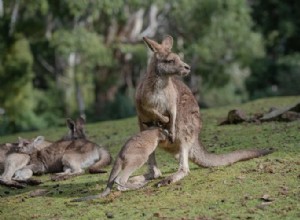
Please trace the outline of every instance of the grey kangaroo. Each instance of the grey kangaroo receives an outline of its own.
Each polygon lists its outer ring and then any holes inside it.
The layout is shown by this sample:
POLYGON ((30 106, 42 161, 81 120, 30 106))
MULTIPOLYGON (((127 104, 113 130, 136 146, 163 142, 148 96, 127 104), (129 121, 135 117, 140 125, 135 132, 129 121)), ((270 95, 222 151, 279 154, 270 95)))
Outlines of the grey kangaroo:
MULTIPOLYGON (((262 156, 271 153, 272 150, 257 149, 249 150, 240 150, 225 154, 218 155, 207 152, 203 146, 199 142, 198 136, 202 126, 199 107, 191 91, 177 76, 185 76, 189 74, 190 70, 190 66, 182 61, 179 56, 171 51, 174 39, 170 36, 166 36, 161 44, 144 37, 143 39, 146 44, 153 52, 147 71, 137 88, 136 95, 136 106, 140 130, 145 130, 145 124, 159 121, 171 130, 172 141, 162 142, 159 146, 171 153, 179 156, 179 168, 177 172, 159 182, 157 186, 163 186, 177 181, 189 174, 189 168, 188 159, 200 166, 204 167, 208 167, 228 165, 236 162, 262 156)), ((155 156, 155 151, 149 157, 148 163, 149 172, 142 176, 134 177, 130 180, 138 182, 160 177, 161 173, 157 166, 155 156)))
POLYGON ((0 172, 1 174, 4 170, 4 167, 5 161, 8 155, 17 152, 18 147, 22 147, 28 145, 30 142, 30 140, 19 137, 18 142, 10 143, 6 143, 0 144, 0 172))
MULTIPOLYGON (((37 151, 49 146, 53 143, 45 140, 40 136, 33 140, 29 140, 20 138, 18 143, 6 144, 6 148, 2 149, 1 160, 3 160, 3 165, 4 171, 0 178, 0 183, 4 185, 18 188, 22 188, 25 186, 16 182, 16 181, 35 184, 39 182, 28 181, 32 175, 30 170, 20 170, 23 168, 29 163, 30 159, 30 155, 33 151, 37 151)), ((71 119, 67 119, 66 122, 68 129, 69 129, 67 134, 63 136, 60 140, 63 141, 76 140, 74 139, 86 138, 83 124, 84 120, 81 118, 77 118, 76 123, 71 119)))
MULTIPOLYGON (((55 142, 49 146, 41 150, 35 150, 34 147, 30 148, 24 148, 24 152, 20 148, 20 152, 30 154, 30 160, 29 164, 24 168, 18 172, 17 177, 21 179, 28 178, 34 174, 39 175, 47 173, 55 173, 51 180, 61 180, 66 179, 72 176, 78 175, 84 173, 84 168, 89 168, 91 172, 96 173, 97 171, 101 172, 100 169, 110 164, 111 160, 111 155, 107 150, 88 140, 84 138, 78 138, 80 139, 65 141, 67 140, 62 140, 55 142)), ((77 122, 77 128, 79 127, 83 128, 84 121, 82 119, 77 122)))
MULTIPOLYGON (((45 141, 43 136, 39 136, 25 144, 24 143, 21 138, 19 141, 19 144, 17 148, 16 147, 15 152, 10 154, 6 157, 4 166, 5 168, 3 173, 0 178, 0 184, 8 186, 18 188, 22 188, 25 186, 21 184, 20 185, 17 181, 20 179, 17 178, 19 169, 20 169, 26 166, 30 160, 30 156, 26 153, 19 153, 22 151, 26 151, 26 149, 30 148, 33 146, 38 149, 41 149, 50 145, 52 143, 45 141)), ((19 181, 24 182, 28 184, 38 184, 41 182, 33 180, 27 180, 30 178, 27 178, 26 181, 21 180, 19 181)), ((28 176, 28 173, 23 172, 23 176, 28 176)))
POLYGON ((116 159, 113 167, 111 171, 107 186, 103 193, 96 195, 72 200, 73 202, 77 202, 100 198, 104 197, 110 194, 112 187, 115 182, 118 186, 118 190, 123 191, 137 189, 143 187, 147 182, 136 184, 127 182, 131 174, 139 168, 145 163, 146 163, 149 156, 156 148, 159 143, 166 141, 169 137, 169 132, 161 128, 156 127, 152 127, 137 134, 131 137, 123 146, 118 155, 116 159))

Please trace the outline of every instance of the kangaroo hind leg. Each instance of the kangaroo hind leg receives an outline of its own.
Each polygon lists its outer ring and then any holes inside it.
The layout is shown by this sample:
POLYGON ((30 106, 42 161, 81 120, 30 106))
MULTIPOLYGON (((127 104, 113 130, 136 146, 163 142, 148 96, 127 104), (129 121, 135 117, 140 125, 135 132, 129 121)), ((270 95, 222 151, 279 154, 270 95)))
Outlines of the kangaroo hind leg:
POLYGON ((130 176, 138 167, 139 169, 139 167, 127 165, 122 171, 119 175, 115 180, 115 183, 118 185, 117 188, 120 191, 125 191, 138 189, 144 186, 147 182, 148 181, 145 181, 137 183, 132 183, 128 182, 128 180, 130 176))
POLYGON ((157 187, 165 186, 178 181, 187 176, 190 171, 189 168, 188 160, 189 152, 189 148, 181 146, 179 157, 179 168, 177 172, 169 176, 162 180, 157 183, 157 187))

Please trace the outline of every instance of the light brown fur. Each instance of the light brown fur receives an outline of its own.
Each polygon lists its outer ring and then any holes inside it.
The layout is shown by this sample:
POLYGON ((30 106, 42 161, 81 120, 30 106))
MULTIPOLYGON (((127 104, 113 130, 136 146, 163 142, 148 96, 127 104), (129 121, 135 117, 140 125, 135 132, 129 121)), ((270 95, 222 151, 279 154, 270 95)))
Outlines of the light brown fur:
MULTIPOLYGON (((169 128, 173 137, 172 141, 159 145, 161 147, 175 155, 179 155, 179 168, 177 172, 170 176, 159 182, 158 186, 166 185, 181 179, 189 173, 189 168, 188 159, 200 166, 207 167, 228 165, 241 160, 249 159, 271 153, 269 150, 243 150, 221 155, 217 155, 209 153, 201 146, 198 138, 202 125, 200 117, 200 111, 197 102, 189 88, 180 80, 175 76, 186 76, 190 71, 190 67, 182 61, 177 54, 171 52, 173 42, 172 37, 168 36, 160 44, 145 37, 144 40, 148 46, 154 53, 148 66, 146 74, 139 84, 136 93, 136 107, 141 131, 145 129, 143 125, 145 123, 157 122, 158 120, 169 128), (170 122, 167 123, 164 117, 170 117, 170 122), (174 119, 174 123, 171 119, 175 115, 174 119)), ((161 173, 156 164, 154 152, 149 158, 149 173, 142 176, 134 177, 132 181, 140 182, 145 180, 159 177, 161 173)))
POLYGON ((14 187, 23 187, 14 181, 25 182, 29 180, 33 174, 37 174, 62 172, 52 178, 56 180, 65 179, 69 177, 83 172, 82 167, 89 167, 91 173, 96 173, 103 172, 101 169, 110 163, 111 159, 110 155, 108 151, 87 140, 84 129, 84 120, 81 118, 77 118, 76 123, 71 119, 67 119, 67 125, 69 129, 68 134, 58 141, 54 143, 45 141, 41 141, 34 143, 34 141, 27 141, 27 145, 24 147, 18 147, 14 153, 8 154, 5 160, 5 169, 3 174, 0 179, 2 184, 14 187), (29 162, 31 165, 26 166, 29 162), (12 181, 13 174, 14 176, 12 181))
MULTIPOLYGON (((51 144, 50 142, 44 141, 44 137, 39 136, 39 137, 29 141, 30 140, 23 139, 19 137, 19 143, 14 145, 16 145, 13 150, 11 148, 10 152, 6 155, 4 163, 4 171, 0 178, 1 185, 2 184, 8 186, 16 187, 18 188, 22 188, 23 186, 18 183, 17 183, 15 178, 11 179, 16 173, 18 170, 26 166, 30 160, 30 156, 28 154, 24 153, 19 153, 20 150, 25 150, 32 147, 32 145, 35 145, 35 147, 41 149, 51 144)), ((24 175, 26 175, 25 172, 24 175)))
POLYGON ((18 142, 12 143, 6 143, 0 144, 0 173, 2 173, 4 171, 4 167, 5 161, 8 155, 16 152, 18 147, 20 146, 24 146, 30 143, 30 140, 29 140, 22 138, 19 137, 19 138, 18 142))
POLYGON ((110 164, 111 160, 110 153, 105 149, 90 141, 85 139, 86 137, 84 132, 80 132, 84 129, 84 122, 81 118, 81 120, 77 120, 76 125, 68 127, 70 128, 77 128, 73 131, 77 131, 69 133, 73 138, 70 140, 63 139, 53 143, 53 144, 41 150, 36 150, 34 149, 23 151, 30 154, 30 164, 23 169, 18 173, 21 179, 26 172, 26 178, 29 178, 27 174, 28 173, 39 175, 47 173, 56 173, 52 178, 54 180, 61 180, 66 179, 72 176, 78 175, 83 173, 85 168, 91 167, 89 168, 92 169, 93 173, 100 172, 100 169, 110 164))
POLYGON ((161 128, 149 128, 131 137, 123 146, 118 155, 116 159, 113 167, 111 171, 107 186, 103 193, 98 195, 90 196, 73 200, 73 202, 76 202, 89 200, 104 197, 110 193, 114 183, 118 184, 118 190, 123 191, 136 189, 140 188, 148 182, 138 183, 140 184, 134 184, 127 182, 130 175, 144 164, 147 160, 150 154, 153 153, 159 143, 166 141, 169 136, 169 133, 161 128))
MULTIPOLYGON (((0 179, 8 184, 11 183, 12 178, 16 171, 21 169, 25 167, 28 163, 30 159, 29 154, 32 154, 33 151, 37 151, 42 149, 52 144, 54 142, 44 141, 40 142, 37 144, 33 144, 34 140, 30 140, 24 139, 19 137, 18 143, 10 143, 2 144, 0 148, 0 172, 3 173, 0 179)), ((76 123, 71 119, 67 119, 66 122, 67 126, 69 129, 67 134, 59 140, 74 140, 80 138, 86 138, 84 127, 84 120, 81 118, 77 118, 76 123)), ((17 177, 14 179, 19 180, 24 179, 25 172, 23 172, 22 177, 17 177)))

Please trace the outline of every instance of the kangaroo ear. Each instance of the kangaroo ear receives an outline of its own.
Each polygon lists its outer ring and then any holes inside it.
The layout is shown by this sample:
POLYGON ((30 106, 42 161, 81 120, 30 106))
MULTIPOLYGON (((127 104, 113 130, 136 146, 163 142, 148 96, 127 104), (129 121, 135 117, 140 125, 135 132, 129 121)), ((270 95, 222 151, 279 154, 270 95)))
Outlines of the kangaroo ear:
POLYGON ((157 52, 161 49, 161 45, 153 40, 150 39, 146 37, 143 37, 143 40, 146 44, 153 52, 157 52))
POLYGON ((40 136, 36 137, 36 139, 34 140, 34 144, 35 146, 41 144, 44 140, 44 136, 40 136))
POLYGON ((76 126, 81 128, 84 127, 85 121, 85 119, 84 118, 80 116, 80 118, 79 116, 76 120, 76 126))
POLYGON ((74 131, 75 127, 75 123, 72 119, 68 118, 66 121, 67 127, 72 131, 74 131))
POLYGON ((18 138, 18 143, 21 144, 28 144, 31 142, 29 140, 19 137, 18 138))
POLYGON ((164 39, 161 44, 163 48, 169 51, 171 51, 173 44, 173 38, 171 36, 167 35, 164 39))

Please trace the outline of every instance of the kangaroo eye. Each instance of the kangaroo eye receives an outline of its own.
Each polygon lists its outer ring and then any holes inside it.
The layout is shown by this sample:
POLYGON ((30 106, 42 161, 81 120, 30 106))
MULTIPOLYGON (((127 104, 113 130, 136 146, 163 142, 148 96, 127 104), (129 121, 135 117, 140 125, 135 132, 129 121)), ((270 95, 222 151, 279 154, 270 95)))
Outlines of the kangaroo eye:
POLYGON ((175 62, 175 60, 173 59, 168 59, 170 60, 167 59, 163 61, 166 63, 170 63, 170 64, 175 62))

